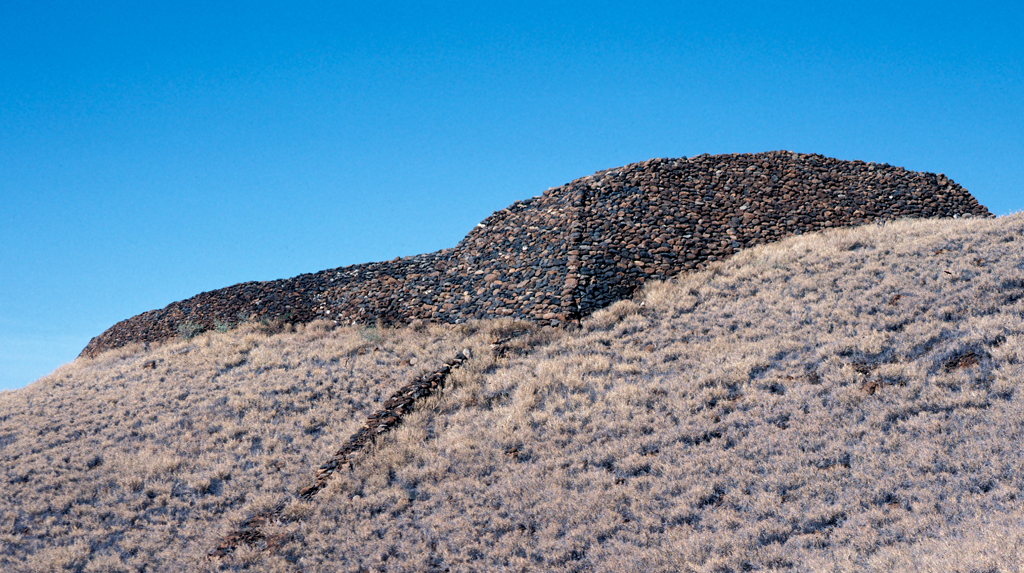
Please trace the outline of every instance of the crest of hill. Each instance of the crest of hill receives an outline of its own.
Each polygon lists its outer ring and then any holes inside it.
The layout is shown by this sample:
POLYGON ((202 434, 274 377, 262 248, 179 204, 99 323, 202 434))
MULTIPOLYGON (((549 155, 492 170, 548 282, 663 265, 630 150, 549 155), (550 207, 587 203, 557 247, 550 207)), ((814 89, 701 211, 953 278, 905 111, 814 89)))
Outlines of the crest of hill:
POLYGON ((413 320, 456 323, 472 319, 511 317, 556 326, 578 319, 630 295, 646 281, 700 269, 739 250, 791 235, 885 219, 992 215, 963 188, 940 174, 914 172, 888 165, 779 151, 755 154, 703 155, 691 158, 655 159, 595 173, 502 209, 478 224, 456 247, 422 255, 332 269, 276 281, 243 283, 209 292, 121 321, 90 341, 81 354, 90 356, 134 342, 162 341, 175 336, 182 326, 205 331, 245 319, 281 320, 303 323, 325 318, 341 324, 407 324, 413 320))
POLYGON ((0 394, 0 571, 352 571, 533 570, 554 571, 1018 571, 1024 564, 1024 479, 1020 441, 1024 434, 1024 214, 998 218, 943 221, 911 220, 810 234, 755 248, 668 281, 649 281, 637 296, 591 314, 572 332, 507 319, 380 330, 315 322, 269 338, 252 325, 175 341, 142 353, 138 344, 72 363, 24 389, 0 394), (313 502, 291 496, 393 389, 465 346, 475 357, 454 373, 444 391, 423 401, 396 429, 381 436, 350 470, 339 472, 313 502), (222 562, 207 562, 207 553, 245 518, 283 502, 286 506, 257 546, 241 547, 222 562), (490 356, 489 341, 524 329, 532 339, 501 358, 490 356))

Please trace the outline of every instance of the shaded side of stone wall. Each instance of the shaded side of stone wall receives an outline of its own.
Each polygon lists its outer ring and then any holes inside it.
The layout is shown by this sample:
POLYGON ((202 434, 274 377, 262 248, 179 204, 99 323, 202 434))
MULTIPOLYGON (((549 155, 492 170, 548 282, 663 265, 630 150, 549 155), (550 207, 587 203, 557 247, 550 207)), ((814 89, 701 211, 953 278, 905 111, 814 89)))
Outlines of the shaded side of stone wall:
POLYGON ((339 323, 404 324, 414 319, 453 323, 469 319, 508 316, 559 326, 632 294, 643 282, 697 269, 747 247, 821 229, 903 217, 992 216, 966 190, 941 175, 913 172, 896 167, 780 151, 766 153, 651 160, 595 173, 497 211, 474 228, 456 247, 428 254, 326 270, 277 281, 248 282, 205 293, 119 322, 92 340, 82 353, 86 356, 133 342, 158 341, 174 337, 183 323, 208 331, 217 325, 264 318, 303 322, 325 317, 339 323))
POLYGON ((242 320, 278 319, 293 322, 307 322, 320 318, 344 323, 402 325, 414 319, 452 323, 470 319, 509 316, 558 325, 567 319, 566 307, 572 302, 571 292, 561 296, 566 286, 568 251, 566 233, 575 211, 560 187, 538 197, 517 202, 482 221, 455 248, 387 261, 346 266, 275 281, 248 282, 208 292, 121 321, 90 341, 81 354, 88 356, 133 342, 156 342, 177 336, 179 325, 190 324, 201 330, 212 330, 219 324, 235 324, 242 320))
POLYGON ((561 313, 563 298, 561 294, 566 281, 568 254, 567 230, 575 213, 568 197, 559 188, 550 190, 541 196, 514 204, 493 214, 478 225, 455 247, 459 257, 447 278, 446 296, 439 314, 430 318, 451 322, 473 318, 486 318, 506 316, 544 320, 556 320, 555 315, 561 313))
POLYGON ((453 249, 382 263, 394 268, 378 271, 372 278, 360 267, 337 269, 334 274, 345 279, 324 292, 325 305, 332 315, 363 323, 379 319, 388 324, 402 324, 416 318, 444 322, 456 322, 474 318, 509 316, 547 321, 558 320, 563 310, 563 292, 567 274, 567 250, 566 229, 575 213, 562 193, 555 190, 540 197, 516 202, 508 208, 497 211, 479 224, 453 249), (405 260, 431 258, 429 268, 405 266, 405 260))

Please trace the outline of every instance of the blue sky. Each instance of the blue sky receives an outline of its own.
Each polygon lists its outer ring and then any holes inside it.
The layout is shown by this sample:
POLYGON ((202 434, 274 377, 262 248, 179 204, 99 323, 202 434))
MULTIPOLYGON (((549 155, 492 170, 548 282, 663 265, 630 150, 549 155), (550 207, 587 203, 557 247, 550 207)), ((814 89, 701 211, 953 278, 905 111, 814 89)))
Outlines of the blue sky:
POLYGON ((785 149, 945 173, 998 215, 1024 210, 1024 5, 1019 2, 734 2, 411 2, 407 3, 281 2, 60 2, 4 0, 0 13, 0 389, 21 387, 74 358, 90 338, 121 319, 205 291, 248 280, 265 280, 450 247, 490 212, 597 170, 657 157, 785 149))

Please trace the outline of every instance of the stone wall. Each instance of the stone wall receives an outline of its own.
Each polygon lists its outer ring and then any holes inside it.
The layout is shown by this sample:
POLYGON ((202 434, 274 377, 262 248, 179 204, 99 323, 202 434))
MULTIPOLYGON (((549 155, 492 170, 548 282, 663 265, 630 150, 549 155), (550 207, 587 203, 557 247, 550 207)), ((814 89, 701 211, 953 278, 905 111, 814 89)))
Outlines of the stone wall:
POLYGON ((440 322, 509 316, 560 326, 632 294, 647 279, 664 279, 681 272, 700 269, 743 248, 821 229, 906 217, 992 216, 964 189, 942 175, 907 171, 897 167, 779 151, 757 154, 703 155, 687 159, 656 159, 595 173, 496 212, 475 227, 456 247, 422 255, 332 269, 281 280, 243 283, 209 292, 121 321, 90 341, 81 354, 88 356, 133 342, 164 340, 177 335, 178 326, 187 322, 211 330, 216 322, 235 323, 241 317, 307 322, 322 317, 345 323, 398 325, 417 319, 440 322))

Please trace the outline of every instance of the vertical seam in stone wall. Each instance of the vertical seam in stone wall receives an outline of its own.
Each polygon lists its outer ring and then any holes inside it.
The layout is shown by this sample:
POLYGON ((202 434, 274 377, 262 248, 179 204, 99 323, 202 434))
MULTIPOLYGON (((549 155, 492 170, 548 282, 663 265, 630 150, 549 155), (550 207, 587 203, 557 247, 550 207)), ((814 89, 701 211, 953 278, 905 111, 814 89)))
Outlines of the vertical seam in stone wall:
POLYGON ((572 191, 570 209, 570 225, 568 232, 567 266, 563 290, 563 296, 567 296, 571 302, 566 318, 567 322, 578 321, 582 314, 581 305, 582 276, 580 272, 581 266, 581 249, 588 231, 587 226, 586 207, 588 195, 586 186, 578 184, 572 191))

